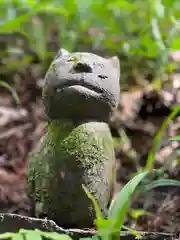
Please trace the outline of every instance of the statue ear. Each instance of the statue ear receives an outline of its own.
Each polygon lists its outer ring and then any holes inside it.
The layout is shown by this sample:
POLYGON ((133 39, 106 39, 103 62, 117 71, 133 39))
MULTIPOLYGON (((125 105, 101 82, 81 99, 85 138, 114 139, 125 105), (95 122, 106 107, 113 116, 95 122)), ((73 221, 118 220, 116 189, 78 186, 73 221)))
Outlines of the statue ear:
POLYGON ((108 59, 110 60, 112 65, 113 65, 113 67, 118 69, 119 71, 120 69, 120 62, 118 57, 116 56, 114 56, 108 59))
POLYGON ((109 58, 109 60, 114 68, 116 68, 120 78, 120 61, 118 57, 116 56, 112 56, 114 57, 109 58))
POLYGON ((63 48, 61 48, 58 52, 55 58, 57 59, 58 58, 62 56, 69 55, 70 54, 69 51, 63 48))

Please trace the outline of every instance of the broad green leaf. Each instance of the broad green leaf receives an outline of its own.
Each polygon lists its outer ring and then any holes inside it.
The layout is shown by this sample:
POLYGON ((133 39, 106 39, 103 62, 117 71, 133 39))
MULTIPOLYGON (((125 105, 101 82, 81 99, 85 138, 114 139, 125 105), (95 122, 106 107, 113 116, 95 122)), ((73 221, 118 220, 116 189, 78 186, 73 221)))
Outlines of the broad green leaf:
POLYGON ((163 4, 167 7, 165 8, 169 8, 173 6, 177 0, 162 0, 163 4))
POLYGON ((54 232, 44 232, 37 229, 35 229, 35 232, 46 238, 56 240, 72 240, 72 239, 69 235, 65 234, 61 234, 54 232))
POLYGON ((59 6, 57 7, 50 5, 52 4, 48 4, 46 5, 40 5, 39 8, 38 8, 33 11, 32 11, 31 15, 33 15, 39 13, 46 13, 61 14, 65 16, 68 16, 68 11, 64 8, 59 6))
POLYGON ((40 4, 33 5, 35 6, 25 14, 19 16, 12 20, 10 20, 1 25, 0 26, 0 32, 4 32, 15 31, 21 28, 21 24, 23 23, 29 18, 36 14, 41 13, 48 12, 46 13, 62 14, 67 16, 68 14, 67 9, 66 11, 63 7, 57 6, 59 7, 55 7, 50 4, 44 4, 44 6, 41 2, 40 4))
POLYGON ((36 240, 42 240, 42 238, 39 232, 34 231, 32 230, 28 230, 27 233, 26 231, 24 235, 26 236, 25 239, 26 240, 33 240, 31 239, 36 240))
POLYGON ((45 233, 43 232, 41 235, 49 239, 56 240, 72 240, 72 239, 69 235, 65 234, 59 234, 55 232, 51 233, 47 233, 49 232, 45 233))
MULTIPOLYGON (((81 237, 83 238, 79 238, 79 240, 93 240, 91 237, 81 237)), ((98 236, 95 236, 94 240, 98 240, 99 240, 98 236)))
POLYGON ((119 1, 114 1, 107 4, 107 8, 109 9, 114 8, 119 9, 117 8, 122 9, 123 9, 123 8, 128 10, 131 11, 136 10, 136 5, 127 1, 128 0, 120 0, 122 1, 117 0, 119 1))
POLYGON ((125 204, 129 198, 129 194, 133 194, 135 189, 142 180, 146 177, 149 172, 150 171, 145 171, 143 172, 142 172, 133 177, 123 188, 116 196, 112 203, 111 204, 109 208, 108 215, 109 218, 111 218, 118 215, 119 212, 117 212, 121 209, 121 205, 122 207, 124 202, 125 204))
POLYGON ((79 238, 79 240, 99 240, 99 237, 95 235, 91 236, 93 237, 87 237, 79 238))
POLYGON ((16 233, 7 232, 6 233, 0 234, 0 239, 11 239, 14 235, 16 233))
POLYGON ((33 0, 27 0, 27 3, 31 6, 35 6, 37 3, 37 1, 33 0))
POLYGON ((21 28, 21 24, 27 20, 29 16, 28 12, 27 14, 26 14, 19 16, 12 20, 10 20, 1 25, 0 26, 0 32, 8 32, 12 31, 12 32, 17 30, 21 28))
MULTIPOLYGON (((15 233, 11 239, 12 240, 24 240, 24 238, 22 234, 20 233, 16 233, 16 235, 15 233)), ((35 240, 36 240, 36 239, 35 238, 35 240)))
POLYGON ((119 229, 120 232, 124 221, 125 215, 127 214, 128 206, 130 199, 136 188, 142 180, 146 177, 149 172, 150 171, 146 171, 138 174, 126 184, 123 188, 117 195, 111 204, 109 208, 108 215, 108 220, 109 218, 112 222, 112 224, 107 229, 109 233, 114 229, 119 229))
POLYGON ((170 50, 177 51, 180 49, 180 38, 177 38, 173 40, 170 47, 172 49, 170 50))

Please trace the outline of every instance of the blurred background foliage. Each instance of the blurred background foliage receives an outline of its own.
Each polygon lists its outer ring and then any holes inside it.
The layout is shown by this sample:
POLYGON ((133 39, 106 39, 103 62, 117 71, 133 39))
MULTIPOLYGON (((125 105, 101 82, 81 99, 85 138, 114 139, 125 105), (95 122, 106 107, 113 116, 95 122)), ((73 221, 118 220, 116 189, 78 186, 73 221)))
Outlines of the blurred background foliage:
POLYGON ((42 62, 47 62, 47 67, 50 62, 60 47, 64 48, 70 51, 89 51, 97 53, 104 56, 118 55, 121 61, 121 80, 125 88, 134 80, 140 84, 143 85, 158 79, 163 79, 162 74, 173 71, 176 67, 170 57, 170 53, 180 49, 180 0, 95 0, 97 1, 89 0, 0 0, 0 45, 1 57, 0 62, 1 72, 5 72, 18 67, 22 67, 24 63, 29 61, 33 55, 32 50, 35 52, 37 58, 42 62), (18 64, 14 60, 8 65, 4 58, 2 62, 2 55, 17 55, 23 59, 22 65, 18 64), (17 41, 18 37, 22 39, 17 41))
MULTIPOLYGON (((121 101, 117 111, 110 123, 116 154, 118 169, 118 177, 117 181, 120 187, 136 172, 143 168, 150 169, 154 166, 160 168, 158 179, 164 174, 165 178, 179 180, 180 173, 179 168, 179 156, 174 154, 179 148, 179 124, 172 124, 172 108, 177 104, 175 111, 179 111, 179 83, 179 74, 174 73, 180 69, 180 0, 38 0, 0 0, 0 91, 2 108, 1 131, 0 152, 1 162, 6 160, 18 163, 28 159, 29 151, 36 145, 43 134, 47 120, 44 115, 40 99, 44 77, 48 67, 60 48, 70 51, 87 51, 96 53, 105 57, 117 55, 121 63, 121 101), (23 109, 13 108, 15 105, 4 92, 10 91, 15 101, 23 109), (162 91, 163 84, 169 87, 170 82, 170 89, 162 91), (25 111, 25 115, 19 113, 19 109, 25 111), (174 137, 168 142, 169 135, 174 137), (156 136, 156 130, 161 127, 156 136), (149 86, 151 91, 146 91, 149 86), (152 142, 154 135, 156 139, 152 142)), ((179 204, 175 204, 169 197, 169 190, 165 187, 166 195, 159 191, 155 192, 156 198, 152 195, 145 194, 145 198, 140 198, 139 202, 131 213, 130 226, 134 228, 136 220, 152 211, 155 213, 150 222, 143 219, 140 224, 143 230, 151 225, 150 231, 161 231, 157 222, 165 221, 163 230, 169 232, 179 228, 179 214, 176 222, 176 214, 179 210, 179 204), (162 193, 165 198, 165 202, 160 201, 162 193), (162 212, 162 206, 166 212, 162 212), (172 205, 176 206, 169 209, 172 205)), ((179 203, 179 191, 178 189, 176 202, 179 203)), ((169 183, 173 185, 171 179, 169 183)))

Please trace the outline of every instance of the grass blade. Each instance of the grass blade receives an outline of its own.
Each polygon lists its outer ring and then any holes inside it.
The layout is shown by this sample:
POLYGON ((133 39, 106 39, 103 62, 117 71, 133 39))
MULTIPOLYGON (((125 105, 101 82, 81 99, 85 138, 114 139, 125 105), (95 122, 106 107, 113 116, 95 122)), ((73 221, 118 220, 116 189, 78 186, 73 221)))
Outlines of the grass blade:
POLYGON ((180 181, 176 180, 168 179, 158 179, 160 180, 155 180, 144 186, 141 186, 143 187, 139 189, 140 192, 144 192, 149 191, 155 188, 160 187, 171 186, 176 187, 180 187, 180 181))
POLYGON ((169 138, 169 141, 180 141, 180 135, 177 136, 169 138))
POLYGON ((21 104, 20 103, 20 100, 16 92, 9 84, 5 82, 0 80, 0 86, 2 86, 9 90, 11 93, 17 105, 21 104))
POLYGON ((117 195, 116 199, 114 200, 110 206, 108 213, 108 219, 112 221, 112 224, 110 225, 108 230, 110 235, 110 232, 114 229, 119 229, 119 231, 120 231, 123 225, 124 219, 127 212, 129 201, 136 188, 142 180, 146 177, 149 172, 150 171, 146 171, 138 174, 129 181, 117 195))
POLYGON ((88 190, 85 186, 86 185, 82 184, 82 187, 88 197, 92 202, 94 206, 96 214, 96 220, 95 220, 98 228, 99 223, 98 225, 98 223, 104 220, 104 219, 101 212, 100 208, 97 202, 93 196, 88 190))
POLYGON ((180 106, 177 106, 174 110, 163 123, 155 137, 153 142, 153 146, 151 151, 149 153, 147 158, 147 162, 144 168, 144 170, 148 170, 151 171, 153 167, 153 163, 155 159, 155 157, 156 151, 158 147, 163 133, 167 127, 170 121, 174 119, 178 114, 180 111, 180 106))

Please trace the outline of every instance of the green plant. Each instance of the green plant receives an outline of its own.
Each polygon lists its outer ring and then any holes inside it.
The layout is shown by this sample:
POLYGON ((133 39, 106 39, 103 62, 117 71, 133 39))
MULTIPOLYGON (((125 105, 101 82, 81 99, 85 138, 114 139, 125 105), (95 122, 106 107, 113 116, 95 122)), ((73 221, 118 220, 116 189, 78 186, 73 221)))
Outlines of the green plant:
MULTIPOLYGON (((107 219, 103 218, 103 217, 98 204, 92 194, 87 190, 85 186, 82 186, 87 195, 92 201, 94 205, 96 212, 96 217, 95 222, 97 229, 97 234, 92 238, 97 238, 97 236, 101 236, 101 238, 105 240, 109 240, 115 237, 119 239, 119 234, 121 231, 122 227, 129 231, 137 237, 140 238, 140 236, 138 232, 123 225, 124 219, 127 212, 128 206, 131 196, 142 179, 148 175, 148 170, 135 176, 132 180, 127 183, 124 187, 117 195, 116 199, 112 203, 108 211, 108 215, 107 219)), ((16 239, 20 240, 22 239, 26 240, 31 239, 40 240, 42 236, 52 239, 57 240, 68 240, 72 239, 67 235, 63 234, 52 233, 48 233, 37 230, 26 230, 22 229, 17 233, 8 233, 0 234, 0 239, 6 239, 10 238, 14 240, 16 239)))
POLYGON ((130 215, 133 219, 138 220, 139 217, 144 216, 151 216, 152 214, 151 213, 146 211, 142 209, 131 209, 129 213, 130 215))
MULTIPOLYGON (((116 196, 112 202, 107 212, 107 218, 103 217, 99 206, 97 202, 93 196, 84 185, 82 186, 87 195, 93 203, 96 213, 96 218, 94 222, 97 228, 97 233, 92 237, 81 238, 84 239, 98 239, 99 236, 103 240, 115 240, 120 238, 120 234, 123 229, 127 230, 137 238, 142 238, 139 232, 133 229, 123 225, 124 223, 125 217, 127 213, 129 204, 133 194, 138 190, 142 193, 142 189, 145 191, 150 190, 156 187, 163 186, 180 186, 180 182, 176 181, 163 179, 154 181, 149 184, 141 186, 142 180, 147 177, 150 172, 148 170, 143 172, 139 173, 130 180, 116 196)), ((73 240, 68 234, 60 234, 53 232, 43 232, 37 229, 31 230, 20 229, 18 233, 12 233, 8 232, 0 235, 0 239, 25 240, 31 240, 32 238, 36 240, 41 240, 43 236, 48 239, 57 240, 73 240)), ((142 212, 142 210, 138 212, 138 215, 147 214, 149 215, 151 213, 142 212)), ((137 218, 137 211, 136 216, 137 218)))
MULTIPOLYGON (((110 207, 108 211, 108 215, 107 220, 103 218, 97 203, 91 194, 87 190, 84 186, 84 189, 91 200, 93 201, 96 212, 97 217, 95 221, 98 231, 98 235, 107 240, 114 238, 114 237, 118 239, 122 228, 126 229, 127 227, 123 225, 125 216, 128 210, 128 204, 134 192, 135 192, 135 198, 132 200, 135 200, 142 194, 155 188, 160 187, 169 186, 180 187, 180 181, 169 179, 164 179, 159 177, 162 175, 163 170, 161 169, 157 170, 153 170, 153 165, 155 158, 155 154, 160 143, 161 138, 170 121, 171 121, 178 115, 180 111, 180 107, 177 106, 163 123, 156 136, 153 143, 152 151, 149 153, 146 165, 140 172, 135 175, 133 179, 131 179, 117 195, 115 200, 112 202, 110 207), (156 175, 158 179, 156 180, 151 180, 153 175, 156 175), (145 177, 147 177, 148 173, 151 175, 150 179, 147 178, 144 180, 145 177)), ((149 215, 150 213, 145 212, 142 208, 138 211, 138 215, 149 215)), ((132 229, 128 229, 138 238, 140 237, 136 231, 132 229)), ((170 139, 171 141, 175 140, 179 140, 179 136, 170 139)))
MULTIPOLYGON (((180 135, 170 138, 169 137, 169 141, 176 141, 180 142, 180 135)), ((180 153, 180 148, 178 148, 176 149, 177 153, 180 153)), ((180 162, 180 158, 178 156, 177 161, 180 162)))
MULTIPOLYGON (((145 181, 143 184, 143 180, 151 171, 143 171, 145 172, 138 173, 130 180, 116 196, 112 202, 108 210, 107 216, 106 220, 102 215, 100 209, 97 202, 94 198, 87 190, 83 185, 83 187, 86 193, 93 203, 96 211, 96 218, 95 222, 97 229, 97 235, 101 237, 104 240, 115 239, 119 239, 120 233, 122 228, 127 229, 137 238, 141 237, 137 231, 133 229, 127 227, 123 225, 128 209, 129 202, 135 192, 136 194, 136 199, 143 193, 158 187, 167 186, 176 186, 180 187, 180 181, 178 181, 167 179, 160 179, 153 181, 149 181, 151 182, 145 181)), ((141 215, 144 213, 149 215, 151 213, 142 212, 144 210, 141 210, 141 215)), ((154 173, 158 170, 153 170, 154 173)))
POLYGON ((53 0, 39 1, 21 1, 19 0, 12 2, 1 0, 1 10, 2 22, 0 26, 0 32, 26 32, 31 39, 31 45, 43 60, 48 53, 47 44, 48 36, 54 24, 59 32, 58 44, 70 51, 77 49, 90 49, 94 51, 102 50, 106 54, 116 54, 120 55, 122 72, 121 81, 129 76, 134 76, 141 84, 143 81, 142 74, 146 76, 151 73, 155 79, 160 78, 165 71, 172 71, 172 67, 169 61, 169 52, 179 50, 180 37, 178 31, 180 14, 180 4, 178 0, 150 0, 146 1, 138 0, 124 0, 122 1, 100 0, 96 2, 88 0, 85 2, 81 0, 70 0, 62 1, 53 0))
POLYGON ((20 229, 19 232, 15 233, 8 232, 3 234, 0 234, 0 239, 4 239, 21 240, 41 240, 44 236, 46 239, 59 240, 72 240, 71 237, 66 234, 59 234, 55 232, 44 232, 37 229, 33 230, 30 230, 20 229))
POLYGON ((163 123, 156 135, 153 142, 152 150, 149 152, 145 167, 144 166, 144 170, 151 170, 153 169, 153 165, 155 160, 155 155, 160 146, 160 141, 170 121, 171 121, 179 114, 180 110, 180 106, 176 106, 172 112, 163 123))
POLYGON ((15 89, 12 88, 9 84, 5 82, 0 80, 0 86, 4 87, 10 91, 16 103, 16 104, 20 104, 20 100, 15 90, 15 89))
MULTIPOLYGON (((19 32, 27 36, 30 45, 38 54, 43 61, 49 55, 47 45, 49 33, 54 26, 58 29, 59 34, 57 43, 70 51, 73 50, 89 49, 95 51, 101 51, 105 54, 119 54, 121 61, 122 80, 127 80, 129 76, 134 76, 139 83, 143 83, 144 79, 142 75, 147 76, 150 72, 158 83, 162 81, 162 74, 167 71, 172 71, 174 68, 169 61, 169 52, 179 50, 180 42, 180 38, 178 29, 180 22, 180 0, 150 0, 146 1, 138 0, 123 0, 119 1, 103 0, 94 1, 70 0, 41 0, 37 1, 33 0, 19 0, 13 1, 1 0, 0 19, 0 34, 6 32, 19 32)), ((152 172, 156 153, 159 147, 161 138, 170 121, 180 112, 179 105, 164 122, 162 126, 159 130, 154 140, 152 150, 148 156, 146 165, 122 190, 117 196, 110 207, 107 219, 103 218, 97 203, 84 186, 86 192, 93 202, 96 210, 97 218, 95 222, 98 230, 98 234, 107 239, 118 237, 120 232, 123 228, 127 229, 139 237, 136 231, 123 226, 124 219, 128 209, 128 204, 133 193, 137 189, 140 194, 160 186, 180 186, 179 181, 168 179, 163 179, 143 181, 148 172, 152 172)), ((27 239, 34 238, 39 239, 46 234, 39 231, 20 230, 19 233, 7 233, 0 236, 2 238, 23 239, 25 235, 27 239)), ((0 81, 0 85, 7 88, 12 94, 17 103, 19 103, 19 99, 14 89, 7 82, 0 81)), ((66 235, 60 235, 52 233, 52 235, 45 235, 52 239, 56 239, 71 238, 66 235)), ((179 135, 175 138, 169 140, 180 140, 179 135)), ((7 70, 11 69, 12 65, 8 65, 7 70)), ((162 174, 156 171, 156 173, 159 177, 162 174)), ((142 210, 137 214, 144 214, 142 210)), ((19 64, 14 68, 20 68, 19 64)), ((123 81, 128 85, 128 81, 123 81)))

